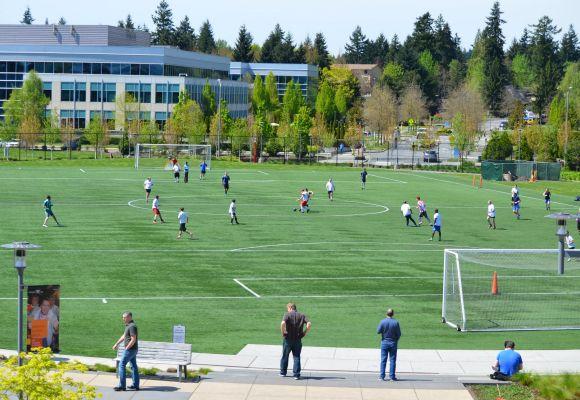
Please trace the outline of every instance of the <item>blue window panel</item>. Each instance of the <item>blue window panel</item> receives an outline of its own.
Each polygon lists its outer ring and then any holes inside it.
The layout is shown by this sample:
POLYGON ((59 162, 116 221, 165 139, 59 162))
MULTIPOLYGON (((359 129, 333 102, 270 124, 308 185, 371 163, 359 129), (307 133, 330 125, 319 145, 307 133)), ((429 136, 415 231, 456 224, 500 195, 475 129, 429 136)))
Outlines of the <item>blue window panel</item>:
POLYGON ((102 66, 102 74, 111 74, 111 64, 109 63, 103 63, 102 66))
POLYGON ((111 74, 116 75, 120 75, 121 73, 121 64, 118 64, 115 63, 111 64, 111 74))
POLYGON ((159 64, 151 64, 150 67, 150 75, 160 76, 163 75, 163 65, 159 64))

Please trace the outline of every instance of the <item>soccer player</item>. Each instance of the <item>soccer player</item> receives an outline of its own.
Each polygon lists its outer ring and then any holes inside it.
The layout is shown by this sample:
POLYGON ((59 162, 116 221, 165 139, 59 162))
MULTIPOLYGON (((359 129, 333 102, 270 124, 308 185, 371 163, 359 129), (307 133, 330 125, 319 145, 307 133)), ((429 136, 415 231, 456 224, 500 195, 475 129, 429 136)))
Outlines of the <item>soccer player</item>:
POLYGON ((419 210, 419 214, 418 221, 419 225, 422 225, 423 221, 423 216, 430 224, 431 222, 428 215, 428 214, 426 210, 426 205, 425 203, 419 196, 416 197, 417 201, 417 207, 415 207, 419 210))
POLYGON ((299 198, 300 202, 300 212, 303 213, 305 212, 308 213, 310 212, 310 208, 308 204, 312 194, 307 188, 306 188, 302 190, 302 191, 299 198))
POLYGON ((229 207, 229 212, 231 224, 234 224, 234 220, 236 224, 239 224, 237 217, 237 212, 236 201, 237 200, 233 199, 232 200, 229 207))
POLYGON ((432 235, 430 239, 428 240, 432 241, 436 232, 437 232, 439 237, 439 241, 441 241, 441 217, 438 209, 436 208, 434 211, 433 222, 432 235))
POLYGON ((188 218, 188 214, 185 212, 183 206, 178 213, 179 229, 177 239, 181 239, 183 232, 187 233, 189 236, 191 240, 193 237, 192 233, 187 230, 186 225, 187 224, 189 220, 188 218))
POLYGON ((368 173, 367 174, 366 168, 363 168, 363 170, 361 173, 361 188, 362 190, 366 189, 366 181, 368 173))
POLYGON ((48 227, 47 223, 49 218, 52 217, 55 221, 57 225, 57 226, 61 226, 52 210, 52 206, 53 206, 50 195, 47 195, 45 201, 44 199, 43 205, 45 213, 45 218, 43 223, 43 227, 48 227))
POLYGON ((517 219, 519 220, 521 216, 520 213, 520 205, 521 201, 517 192, 513 195, 512 200, 512 209, 515 216, 516 214, 517 219))
POLYGON ((200 165, 200 180, 204 179, 206 174, 207 165, 204 159, 200 165))
POLYGON ((180 167, 178 163, 175 163, 172 168, 174 177, 174 181, 175 183, 179 183, 180 177, 180 167))
POLYGON ((334 182, 333 182, 332 178, 329 178, 328 182, 326 184, 326 188, 328 195, 328 197, 330 201, 333 201, 333 195, 335 188, 334 182))
POLYGON ((406 202, 408 201, 404 201, 401 207, 401 211, 406 220, 406 226, 409 226, 409 221, 413 222, 414 226, 416 227, 418 226, 415 221, 412 217, 412 213, 411 206, 406 202))
POLYGON ((224 194, 227 196, 229 189, 229 184, 230 178, 226 171, 225 170, 224 174, 221 179, 222 185, 224 189, 224 194))
POLYGON ((148 177, 144 182, 144 189, 146 193, 146 204, 148 204, 148 202, 153 184, 151 177, 148 177))
POLYGON ((186 183, 187 185, 189 178, 189 173, 190 167, 187 161, 186 160, 184 167, 184 183, 186 183))
POLYGON ((514 184, 514 185, 511 190, 512 197, 517 194, 518 196, 519 194, 519 189, 517 184, 514 184))
POLYGON ((160 212, 159 205, 159 195, 156 195, 152 203, 152 211, 154 215, 153 222, 155 224, 157 223, 157 219, 158 217, 162 224, 163 223, 165 222, 162 217, 160 212))
POLYGON ((496 229, 496 225, 495 220, 496 214, 495 207, 492 201, 490 200, 488 201, 487 214, 487 221, 489 225, 489 229, 496 229))
POLYGON ((551 202, 551 193, 548 187, 546 189, 543 194, 544 197, 546 210, 550 210, 551 202))

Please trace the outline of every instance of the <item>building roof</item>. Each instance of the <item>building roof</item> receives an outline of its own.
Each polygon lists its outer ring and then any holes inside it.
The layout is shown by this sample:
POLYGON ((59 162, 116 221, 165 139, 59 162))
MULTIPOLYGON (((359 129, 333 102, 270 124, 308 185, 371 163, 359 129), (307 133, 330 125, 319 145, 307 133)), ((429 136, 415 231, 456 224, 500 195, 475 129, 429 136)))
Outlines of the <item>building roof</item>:
POLYGON ((341 67, 346 68, 350 70, 369 70, 378 67, 378 64, 334 64, 331 66, 336 67, 341 67))

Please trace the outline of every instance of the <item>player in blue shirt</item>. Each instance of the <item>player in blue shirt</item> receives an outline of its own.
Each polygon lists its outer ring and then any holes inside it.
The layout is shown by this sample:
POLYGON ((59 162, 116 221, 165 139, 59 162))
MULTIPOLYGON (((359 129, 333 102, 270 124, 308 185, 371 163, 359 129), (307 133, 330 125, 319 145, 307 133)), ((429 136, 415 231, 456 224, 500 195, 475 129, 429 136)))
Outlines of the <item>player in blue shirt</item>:
POLYGON ((190 167, 188 163, 189 162, 185 162, 184 169, 184 183, 186 183, 187 185, 189 178, 189 173, 190 167))
POLYGON ((200 180, 204 179, 205 177, 207 166, 206 162, 205 161, 202 161, 201 165, 200 163, 200 180))
POLYGON ((360 175, 361 175, 361 189, 366 189, 366 181, 368 173, 367 174, 366 168, 363 168, 363 170, 360 175))
POLYGON ((47 223, 49 218, 52 217, 55 221, 58 226, 61 226, 52 210, 52 206, 51 197, 50 195, 47 195, 45 201, 44 199, 43 205, 45 213, 45 218, 43 223, 43 227, 48 227, 47 223))
POLYGON ((505 349, 498 354, 496 361, 492 368, 496 372, 490 375, 490 379, 507 380, 523 368, 523 362, 520 354, 515 351, 514 352, 515 344, 512 340, 507 340, 503 343, 505 349))
POLYGON ((516 214, 517 219, 519 220, 521 215, 520 214, 520 205, 521 201, 517 192, 513 195, 512 200, 512 209, 515 216, 516 214))
POLYGON ((224 189, 224 194, 227 196, 229 188, 229 184, 230 178, 226 171, 225 170, 224 174, 221 179, 222 185, 224 189))

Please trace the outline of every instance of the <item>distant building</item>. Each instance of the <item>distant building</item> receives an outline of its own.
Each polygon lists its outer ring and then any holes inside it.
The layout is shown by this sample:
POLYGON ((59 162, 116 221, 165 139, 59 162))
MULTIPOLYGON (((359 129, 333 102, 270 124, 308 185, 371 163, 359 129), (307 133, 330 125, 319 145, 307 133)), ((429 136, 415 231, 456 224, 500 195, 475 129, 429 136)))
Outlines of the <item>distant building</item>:
POLYGON ((276 80, 279 98, 283 96, 285 92, 287 83, 292 80, 299 85, 305 98, 314 100, 315 98, 318 85, 318 69, 316 65, 302 64, 262 63, 252 63, 230 62, 230 78, 236 81, 243 80, 246 74, 254 78, 258 75, 264 79, 270 72, 275 76, 276 80))
POLYGON ((366 96, 370 95, 374 86, 379 80, 382 74, 382 68, 377 64, 336 64, 331 67, 340 67, 349 69, 353 74, 359 81, 362 96, 366 96))
POLYGON ((94 115, 114 122, 115 102, 120 94, 129 93, 137 100, 138 110, 132 118, 144 120, 155 120, 161 127, 165 124, 178 100, 180 91, 187 91, 192 99, 200 103, 203 87, 208 81, 217 97, 227 101, 230 113, 234 118, 247 117, 249 106, 249 84, 238 80, 230 80, 230 59, 223 57, 186 51, 166 46, 150 46, 150 33, 103 25, 0 25, 0 120, 4 118, 3 104, 9 97, 13 89, 21 87, 28 71, 35 70, 43 81, 45 95, 51 100, 47 112, 57 111, 61 122, 83 129, 94 115))

